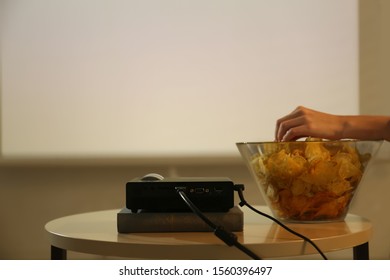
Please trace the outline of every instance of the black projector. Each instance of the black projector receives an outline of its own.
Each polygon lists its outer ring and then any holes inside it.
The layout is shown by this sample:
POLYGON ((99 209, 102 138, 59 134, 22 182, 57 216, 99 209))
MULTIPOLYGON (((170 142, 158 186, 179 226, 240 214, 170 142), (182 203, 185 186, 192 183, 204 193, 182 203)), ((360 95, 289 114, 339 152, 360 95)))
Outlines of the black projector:
POLYGON ((234 183, 227 178, 213 177, 190 177, 164 178, 160 175, 156 174, 149 174, 141 178, 134 179, 126 183, 126 208, 130 209, 132 213, 145 212, 187 212, 191 210, 177 191, 178 188, 183 191, 190 200, 203 212, 226 212, 234 206, 234 183))

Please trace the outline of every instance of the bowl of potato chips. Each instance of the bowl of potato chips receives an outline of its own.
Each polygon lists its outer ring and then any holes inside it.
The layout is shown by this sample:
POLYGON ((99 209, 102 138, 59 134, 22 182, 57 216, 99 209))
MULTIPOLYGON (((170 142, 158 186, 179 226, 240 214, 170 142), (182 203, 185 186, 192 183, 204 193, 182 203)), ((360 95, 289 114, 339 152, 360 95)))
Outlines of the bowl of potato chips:
POLYGON ((366 141, 348 140, 330 141, 319 139, 306 139, 305 141, 283 142, 246 142, 236 143, 238 149, 257 184, 264 199, 276 219, 288 222, 331 222, 344 220, 352 200, 364 175, 368 164, 381 145, 382 141, 366 141))

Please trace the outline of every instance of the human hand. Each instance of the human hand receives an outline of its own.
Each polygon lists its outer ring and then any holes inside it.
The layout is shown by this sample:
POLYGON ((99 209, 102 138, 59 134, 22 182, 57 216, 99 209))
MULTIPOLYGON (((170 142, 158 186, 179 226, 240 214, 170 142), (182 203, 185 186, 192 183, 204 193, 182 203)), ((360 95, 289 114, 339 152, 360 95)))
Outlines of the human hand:
POLYGON ((328 139, 332 140, 341 139, 343 128, 343 124, 339 116, 316 111, 299 105, 293 112, 277 120, 275 134, 275 141, 294 141, 303 137, 311 137, 328 139))

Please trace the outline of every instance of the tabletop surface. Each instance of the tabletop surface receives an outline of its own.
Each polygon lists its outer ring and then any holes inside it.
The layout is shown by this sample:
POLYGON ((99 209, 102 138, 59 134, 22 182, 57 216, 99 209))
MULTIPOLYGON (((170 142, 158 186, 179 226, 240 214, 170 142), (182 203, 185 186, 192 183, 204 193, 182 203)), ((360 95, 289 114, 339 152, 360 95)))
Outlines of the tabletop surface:
MULTIPOLYGON (((47 223, 45 228, 49 235, 51 245, 68 250, 101 255, 145 259, 247 259, 249 257, 236 248, 228 246, 211 232, 172 232, 150 233, 133 233, 123 234, 117 232, 117 214, 121 209, 109 210, 85 213, 68 216, 53 220, 47 223)), ((284 257, 317 253, 314 247, 281 227, 265 217, 259 215, 243 206, 244 218, 244 228, 242 232, 236 232, 239 242, 263 258, 284 257)), ((372 225, 368 220, 359 216, 348 214, 344 222, 311 223, 286 223, 287 226, 312 240, 324 252, 346 249, 368 242, 372 233, 372 225)), ((269 214, 268 208, 264 206, 255 206, 256 208, 269 214)))

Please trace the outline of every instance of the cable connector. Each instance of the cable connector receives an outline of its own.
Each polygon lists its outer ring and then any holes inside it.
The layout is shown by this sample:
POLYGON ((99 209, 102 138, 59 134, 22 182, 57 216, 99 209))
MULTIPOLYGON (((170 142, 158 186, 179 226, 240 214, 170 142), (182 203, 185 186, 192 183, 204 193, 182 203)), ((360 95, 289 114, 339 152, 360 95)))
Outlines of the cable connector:
POLYGON ((240 191, 241 189, 241 191, 245 190, 245 188, 244 184, 234 184, 233 188, 235 192, 236 191, 240 191))
POLYGON ((175 187, 175 190, 178 192, 182 191, 185 192, 186 191, 186 187, 175 187))
POLYGON ((245 186, 242 184, 235 184, 234 187, 234 191, 237 191, 239 196, 240 200, 239 204, 241 208, 242 207, 244 206, 248 203, 245 200, 244 196, 243 195, 243 191, 245 190, 245 186))
POLYGON ((214 231, 214 234, 223 241, 229 246, 233 246, 233 245, 237 244, 237 237, 234 233, 226 231, 223 227, 219 226, 217 226, 214 231))

